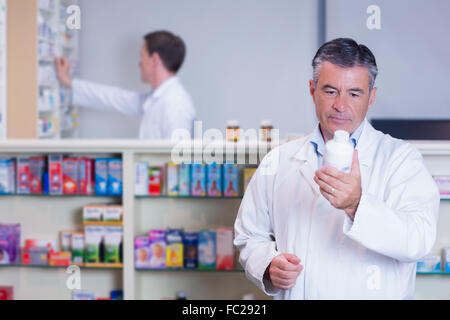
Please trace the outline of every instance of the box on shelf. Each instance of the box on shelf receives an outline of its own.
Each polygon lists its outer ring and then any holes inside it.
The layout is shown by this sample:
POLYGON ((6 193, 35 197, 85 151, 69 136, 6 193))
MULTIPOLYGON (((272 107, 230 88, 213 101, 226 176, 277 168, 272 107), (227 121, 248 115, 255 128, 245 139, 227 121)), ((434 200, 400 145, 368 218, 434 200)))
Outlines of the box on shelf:
POLYGON ((442 175, 443 176, 434 176, 435 181, 439 189, 440 193, 441 199, 450 199, 450 176, 446 176, 442 175))
POLYGON ((0 224, 0 264, 18 264, 20 259, 20 224, 14 224, 8 225, 4 224, 0 224))
POLYGON ((49 255, 49 265, 52 266, 70 266, 71 264, 71 253, 69 252, 50 252, 49 255))
POLYGON ((0 158, 0 194, 11 194, 15 193, 15 183, 16 179, 15 172, 15 167, 16 169, 15 163, 13 159, 10 159, 0 158))
POLYGON ((0 286, 0 301, 13 300, 14 298, 14 293, 13 295, 14 290, 12 286, 0 286))
POLYGON ((179 178, 179 196, 189 196, 190 194, 190 178, 191 174, 190 172, 191 168, 191 164, 180 163, 178 172, 179 178))
POLYGON ((73 232, 71 231, 61 231, 60 234, 60 247, 62 252, 71 252, 71 248, 72 236, 73 232))
POLYGON ((233 228, 218 228, 216 231, 216 266, 218 270, 231 270, 235 268, 234 261, 234 257, 233 234, 233 228))
POLYGON ((63 170, 62 172, 63 156, 61 155, 48 155, 48 167, 49 171, 48 175, 49 183, 48 182, 49 188, 49 193, 52 195, 63 195, 63 170))
POLYGON ((160 269, 162 268, 166 268, 166 230, 152 230, 149 232, 150 248, 150 253, 149 264, 150 268, 160 269))
POLYGON ((137 162, 139 163, 135 163, 135 195, 141 196, 145 196, 149 194, 149 189, 148 185, 149 181, 149 172, 148 163, 144 162, 137 162))
POLYGON ((86 263, 101 263, 103 257, 100 256, 101 251, 100 246, 104 240, 105 234, 105 226, 85 226, 85 249, 84 254, 85 252, 84 261, 86 263))
POLYGON ((243 172, 244 178, 243 176, 244 184, 244 193, 245 193, 250 182, 257 169, 257 167, 248 167, 244 168, 244 174, 243 172))
POLYGON ((168 229, 166 236, 166 266, 170 268, 170 267, 177 268, 183 268, 183 230, 179 229, 168 229))
POLYGON ((29 162, 30 160, 30 193, 33 194, 42 194, 43 192, 43 177, 45 169, 45 159, 42 157, 30 157, 29 162))
POLYGON ((178 170, 178 166, 176 163, 170 162, 166 164, 166 169, 167 195, 170 196, 177 196, 179 195, 179 191, 178 170))
POLYGON ((105 249, 105 256, 103 262, 108 263, 118 263, 122 262, 122 250, 121 250, 123 238, 123 226, 106 226, 105 229, 104 241, 105 249))
POLYGON ((107 205, 103 207, 102 221, 107 222, 121 222, 123 218, 123 207, 120 205, 107 205))
POLYGON ((446 247, 444 248, 443 249, 443 253, 444 271, 446 273, 450 273, 450 247, 446 247))
POLYGON ((198 238, 198 269, 216 269, 216 233, 211 230, 200 230, 198 238))
POLYGON ((122 195, 123 180, 122 175, 122 159, 109 159, 108 162, 108 194, 111 195, 122 195))
POLYGON ((198 233, 184 233, 183 235, 183 239, 184 261, 184 268, 193 269, 197 269, 198 267, 198 233))
POLYGON ((147 237, 136 237, 135 240, 135 267, 138 268, 150 268, 150 239, 147 235, 147 237))
POLYGON ((85 242, 85 237, 84 233, 73 233, 71 237, 71 249, 72 263, 78 265, 76 264, 81 264, 84 262, 85 242))
POLYGON ((18 157, 17 160, 17 178, 16 182, 17 188, 17 194, 30 194, 30 165, 29 158, 27 157, 18 157))
POLYGON ((236 164, 232 164, 226 163, 227 164, 223 164, 223 192, 225 197, 238 197, 239 195, 239 168, 236 164))
POLYGON ((108 159, 103 159, 97 158, 99 159, 95 159, 95 194, 98 195, 108 195, 108 159))
POLYGON ((216 163, 211 163, 213 164, 209 164, 206 166, 207 186, 207 196, 216 197, 220 197, 222 194, 222 167, 221 165, 216 163))
POLYGON ((78 193, 79 186, 78 185, 78 175, 79 171, 78 166, 78 159, 74 158, 63 158, 63 194, 72 195, 78 193))
POLYGON ((441 256, 427 256, 418 261, 417 266, 417 272, 424 273, 442 272, 441 271, 441 256))
POLYGON ((90 205, 85 205, 83 208, 83 222, 100 222, 102 221, 105 207, 105 205, 100 205, 92 204, 90 205))
POLYGON ((206 165, 202 164, 195 163, 191 165, 191 196, 206 196, 206 165))
POLYGON ((73 291, 73 300, 95 300, 95 297, 93 292, 81 291, 73 291))
POLYGON ((78 183, 79 188, 78 190, 79 194, 87 195, 91 195, 95 193, 95 160, 87 158, 80 158, 78 161, 78 169, 79 185, 78 183))
POLYGON ((158 196, 162 195, 163 186, 163 182, 162 179, 164 175, 163 174, 163 168, 161 167, 150 167, 149 169, 149 173, 148 194, 152 196, 158 196))

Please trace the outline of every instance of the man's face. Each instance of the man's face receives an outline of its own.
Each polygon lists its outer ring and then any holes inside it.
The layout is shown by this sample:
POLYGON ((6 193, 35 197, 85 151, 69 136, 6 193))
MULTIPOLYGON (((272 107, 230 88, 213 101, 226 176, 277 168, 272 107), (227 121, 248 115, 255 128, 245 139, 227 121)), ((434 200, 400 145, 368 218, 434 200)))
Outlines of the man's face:
POLYGON ((369 81, 370 77, 368 69, 364 67, 359 67, 343 68, 326 61, 322 65, 319 71, 318 81, 316 87, 313 80, 310 81, 310 92, 316 107, 316 112, 325 142, 332 139, 336 130, 345 130, 351 134, 357 129, 364 119, 369 109, 375 100, 376 88, 369 92, 369 81))
POLYGON ((145 44, 144 44, 141 49, 141 59, 139 65, 141 72, 141 81, 145 83, 150 83, 152 78, 154 77, 155 71, 155 53, 151 56, 148 51, 145 44))

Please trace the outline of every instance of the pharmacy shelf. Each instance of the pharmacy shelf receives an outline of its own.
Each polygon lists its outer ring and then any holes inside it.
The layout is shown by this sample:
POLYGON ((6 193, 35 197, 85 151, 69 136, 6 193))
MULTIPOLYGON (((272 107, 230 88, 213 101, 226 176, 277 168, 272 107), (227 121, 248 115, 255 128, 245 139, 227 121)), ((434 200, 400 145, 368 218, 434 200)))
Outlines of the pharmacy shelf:
POLYGON ((121 198, 121 196, 119 195, 89 195, 75 194, 71 195, 67 194, 60 195, 40 194, 0 194, 0 197, 23 197, 27 198, 29 197, 56 198, 86 198, 90 199, 90 198, 94 199, 105 198, 121 198))
MULTIPOLYGON (((12 264, 5 264, 1 265, 0 263, 0 269, 3 268, 21 268, 28 269, 26 268, 41 269, 66 269, 70 266, 61 266, 39 265, 34 265, 12 264)), ((79 265, 77 266, 81 269, 88 270, 115 270, 122 269, 123 265, 114 264, 108 265, 100 265, 96 264, 98 265, 79 265)))
POLYGON ((214 272, 223 273, 242 273, 245 271, 241 269, 226 270, 208 269, 196 269, 176 268, 157 269, 139 268, 135 268, 136 271, 149 272, 205 272, 210 273, 208 272, 216 273, 214 272))
POLYGON ((450 272, 446 273, 447 272, 418 272, 415 274, 420 275, 450 275, 450 272))
MULTIPOLYGON (((52 196, 48 195, 1 195, 2 211, 1 223, 22 223, 24 231, 21 238, 55 235, 62 230, 67 230, 82 223, 80 216, 81 207, 89 201, 98 202, 112 200, 122 204, 124 212, 123 268, 95 272, 87 273, 89 284, 94 290, 123 288, 125 299, 160 299, 164 297, 174 296, 176 291, 185 290, 189 298, 238 299, 245 293, 254 292, 258 299, 267 299, 245 276, 241 270, 175 270, 169 269, 151 270, 134 267, 134 237, 148 234, 149 230, 171 227, 184 229, 189 232, 220 227, 232 227, 242 198, 208 197, 135 196, 134 191, 134 166, 136 162, 146 161, 155 166, 163 165, 171 159, 172 152, 177 144, 164 141, 108 140, 78 140, 62 141, 10 140, 0 142, 0 156, 8 156, 59 153, 82 154, 109 157, 113 155, 123 159, 123 195, 115 197, 75 195, 52 196), (166 201, 172 199, 180 201, 166 201)), ((0 282, 18 287, 18 298, 33 298, 30 292, 39 292, 41 282, 25 283, 25 277, 40 277, 42 269, 30 267, 0 267, 0 282)), ((450 141, 446 143, 424 142, 416 145, 424 157, 425 164, 432 175, 450 175, 450 141)), ((421 297, 430 296, 430 287, 441 298, 450 298, 450 277, 432 277, 427 274, 418 273, 416 280, 416 293, 421 297)), ((232 144, 219 142, 213 145, 219 153, 224 156, 230 152, 228 146, 235 155, 262 156, 273 146, 256 142, 232 144)), ((447 228, 450 224, 449 201, 442 199, 436 243, 430 254, 439 255, 442 248, 449 245, 450 232, 447 228)), ((207 155, 211 144, 203 144, 199 141, 191 141, 185 143, 191 154, 207 155)), ((52 282, 52 289, 67 281, 62 272, 58 280, 50 270, 45 279, 52 282)), ((69 297, 62 289, 53 291, 49 288, 48 297, 69 297)), ((442 272, 435 275, 447 275, 442 272)))

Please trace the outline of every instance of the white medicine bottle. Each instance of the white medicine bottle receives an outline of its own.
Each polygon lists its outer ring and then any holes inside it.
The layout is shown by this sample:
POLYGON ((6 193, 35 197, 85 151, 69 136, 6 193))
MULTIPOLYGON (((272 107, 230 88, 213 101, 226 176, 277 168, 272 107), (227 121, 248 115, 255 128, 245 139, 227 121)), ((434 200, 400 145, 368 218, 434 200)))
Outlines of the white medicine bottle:
POLYGON ((343 130, 337 130, 334 134, 334 139, 328 141, 325 146, 325 153, 323 161, 323 166, 330 166, 338 169, 347 173, 350 173, 351 169, 354 150, 354 146, 349 140, 349 133, 343 130))

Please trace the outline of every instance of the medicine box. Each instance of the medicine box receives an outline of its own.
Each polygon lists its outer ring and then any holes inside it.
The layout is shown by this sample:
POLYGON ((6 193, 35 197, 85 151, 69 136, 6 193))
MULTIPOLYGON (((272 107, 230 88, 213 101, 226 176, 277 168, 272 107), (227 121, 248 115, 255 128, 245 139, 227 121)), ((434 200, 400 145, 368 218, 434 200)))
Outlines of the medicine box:
POLYGON ((74 158, 64 158, 63 161, 63 194, 73 195, 78 193, 78 159, 74 158))
POLYGON ((108 195, 108 159, 103 159, 97 158, 99 159, 95 159, 95 194, 98 195, 108 195))
POLYGON ((184 261, 184 268, 193 269, 197 269, 198 267, 198 233, 184 233, 183 235, 183 239, 184 261))
POLYGON ((179 229, 168 229, 166 236, 166 266, 174 268, 183 268, 183 230, 179 229))
POLYGON ((178 170, 179 180, 179 196, 189 196, 190 194, 190 172, 191 168, 190 164, 181 163, 179 166, 178 170))
POLYGON ((73 300, 95 300, 94 294, 93 292, 81 291, 73 291, 73 300))
POLYGON ((105 229, 104 241, 105 249, 105 256, 103 262, 108 263, 121 263, 121 248, 123 236, 123 226, 106 226, 105 229))
POLYGON ((12 300, 14 299, 14 295, 13 293, 14 291, 12 286, 0 286, 0 301, 12 300))
POLYGON ((90 195, 94 194, 95 190, 95 173, 94 171, 95 167, 95 163, 94 159, 86 158, 79 158, 78 161, 78 176, 79 180, 78 183, 78 190, 79 194, 90 195))
POLYGON ((105 233, 105 226, 85 226, 85 251, 84 262, 89 263, 98 263, 103 262, 100 253, 100 244, 104 241, 105 233))
POLYGON ((135 240, 135 267, 138 268, 150 268, 150 239, 147 235, 146 237, 136 237, 135 240))
POLYGON ((244 193, 245 193, 250 182, 257 169, 256 167, 247 167, 245 168, 244 169, 244 193))
POLYGON ((11 194, 15 193, 15 182, 16 178, 15 173, 15 164, 14 160, 10 159, 1 158, 0 161, 0 194, 11 194))
POLYGON ((63 169, 62 167, 63 163, 63 159, 62 155, 48 155, 48 166, 49 174, 48 172, 49 186, 49 193, 52 195, 63 195, 63 169))
POLYGON ((163 176, 163 172, 162 167, 150 167, 149 170, 149 181, 148 186, 149 190, 148 194, 152 196, 158 196, 162 195, 162 188, 163 182, 162 180, 163 176))
POLYGON ((221 165, 216 163, 211 163, 213 164, 209 164, 206 166, 207 186, 207 196, 214 197, 220 197, 222 194, 222 172, 221 165))
POLYGON ((148 195, 149 191, 148 187, 149 179, 149 172, 148 163, 144 162, 137 162, 139 163, 135 163, 135 195, 141 196, 145 196, 148 195))
POLYGON ((16 182, 17 188, 17 193, 20 194, 30 194, 30 165, 29 158, 25 157, 18 157, 17 160, 17 178, 16 182))
POLYGON ((152 230, 149 232, 150 246, 150 252, 149 264, 150 268, 159 269, 166 268, 166 230, 152 230))
POLYGON ((198 269, 216 269, 216 233, 211 230, 200 230, 198 238, 198 269))
POLYGON ((49 255, 49 265, 52 266, 70 266, 71 264, 71 253, 69 252, 50 252, 49 255))
POLYGON ((441 256, 427 256, 418 261, 417 266, 417 272, 422 273, 426 273, 441 272, 441 256))
POLYGON ((234 258, 233 235, 233 228, 217 228, 216 231, 216 265, 218 270, 230 270, 234 269, 234 258))
POLYGON ((444 248, 443 249, 443 253, 444 271, 446 273, 450 273, 450 247, 446 247, 444 248))
POLYGON ((102 220, 102 221, 107 222, 121 222, 123 218, 123 207, 119 205, 107 205, 103 207, 102 220))
POLYGON ((24 248, 22 251, 22 264, 25 265, 48 265, 49 263, 48 264, 49 249, 44 247, 33 247, 29 248, 24 248))
POLYGON ((206 196, 206 166, 203 164, 201 164, 196 163, 191 165, 191 196, 206 196))
POLYGON ((71 243, 72 263, 75 264, 82 264, 84 261, 85 238, 85 237, 84 233, 73 233, 71 239, 71 243))
POLYGON ((43 178, 45 167, 45 159, 42 157, 30 157, 29 162, 30 160, 30 193, 33 194, 42 194, 43 192, 43 178))
POLYGON ((179 192, 178 168, 178 164, 171 162, 170 162, 166 164, 166 179, 167 185, 166 183, 167 189, 167 195, 170 196, 178 196, 179 192))
POLYGON ((237 165, 235 164, 223 164, 223 188, 224 196, 227 197, 238 197, 239 195, 239 169, 237 165))
POLYGON ((439 189, 441 199, 450 199, 450 176, 434 176, 435 181, 439 189))
POLYGON ((96 205, 92 204, 94 205, 85 205, 83 208, 83 222, 98 222, 102 221, 105 207, 104 205, 96 205))
POLYGON ((122 160, 120 159, 109 159, 108 162, 108 194, 111 195, 122 195, 123 180, 122 175, 122 160))
POLYGON ((15 264, 19 263, 20 257, 20 224, 4 225, 0 224, 0 249, 1 253, 0 260, 0 264, 15 264))
POLYGON ((61 231, 60 234, 60 248, 62 252, 71 252, 72 233, 74 232, 70 231, 61 231))

